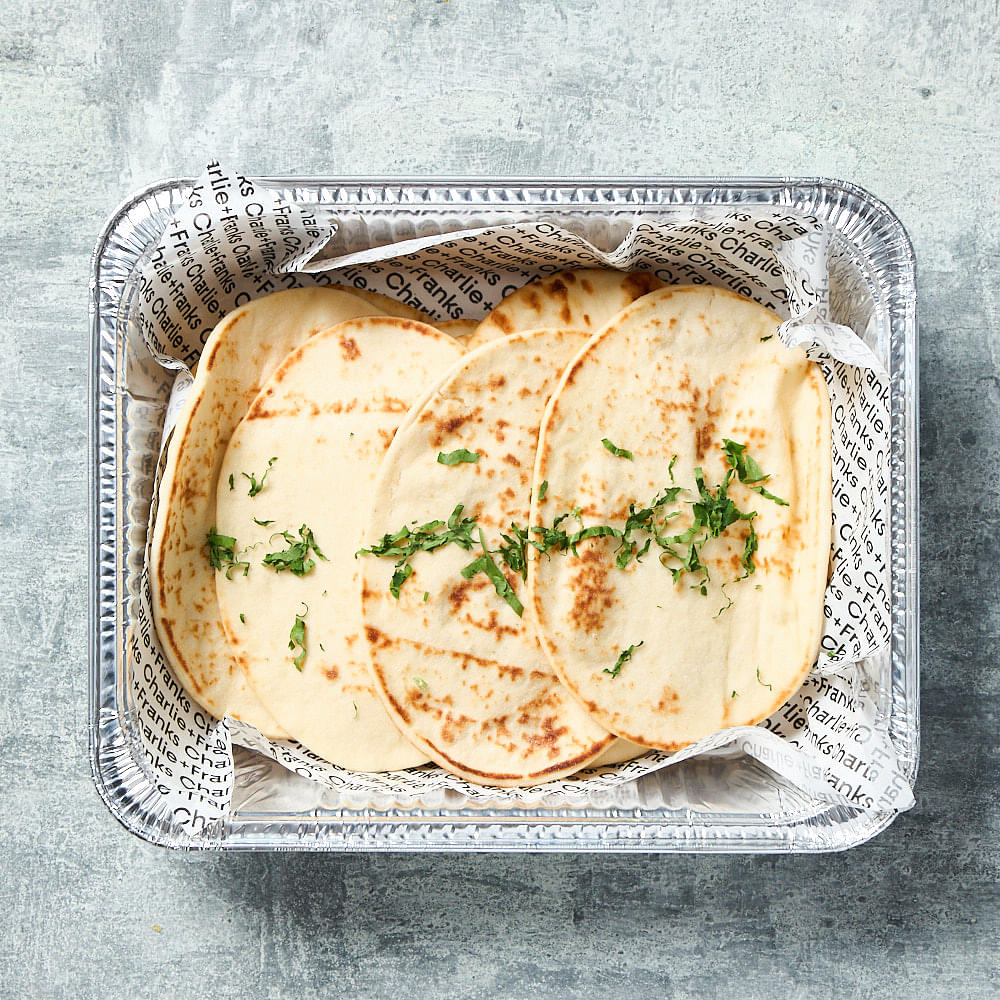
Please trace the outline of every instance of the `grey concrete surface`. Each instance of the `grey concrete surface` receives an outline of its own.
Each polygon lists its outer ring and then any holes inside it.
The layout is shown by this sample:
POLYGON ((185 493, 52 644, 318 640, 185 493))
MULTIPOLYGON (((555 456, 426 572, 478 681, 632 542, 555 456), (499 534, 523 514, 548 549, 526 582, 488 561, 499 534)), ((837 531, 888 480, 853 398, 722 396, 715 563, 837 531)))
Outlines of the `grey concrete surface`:
POLYGON ((0 594, 0 996, 21 997, 593 997, 995 997, 1000 991, 1000 782, 998 778, 1000 386, 998 320, 998 9, 995 2, 820 3, 416 2, 373 0, 363 3, 182 0, 6 0, 0 12, 0 528, 4 581, 0 594), (643 857, 178 856, 130 839, 96 798, 86 758, 87 294, 89 255, 104 218, 131 190, 161 177, 190 174, 216 154, 252 173, 835 175, 865 185, 895 208, 913 236, 921 270, 923 755, 915 808, 874 841, 845 855, 801 858, 643 857))

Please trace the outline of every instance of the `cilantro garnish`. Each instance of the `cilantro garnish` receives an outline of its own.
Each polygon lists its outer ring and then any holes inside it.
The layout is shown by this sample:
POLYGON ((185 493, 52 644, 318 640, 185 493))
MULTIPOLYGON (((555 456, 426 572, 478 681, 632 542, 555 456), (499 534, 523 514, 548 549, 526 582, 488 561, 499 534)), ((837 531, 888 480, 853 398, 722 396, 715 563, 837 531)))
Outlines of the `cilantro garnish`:
POLYGON ((239 616, 241 623, 245 624, 246 620, 245 613, 240 613, 239 616))
POLYGON ((761 484, 771 478, 764 474, 758 463, 748 454, 746 445, 739 444, 728 439, 723 439, 723 450, 728 464, 737 474, 739 481, 758 494, 782 506, 788 506, 788 502, 767 491, 761 484))
POLYGON ((307 652, 306 643, 306 636, 304 616, 300 616, 296 614, 294 623, 290 631, 289 638, 288 648, 294 652, 297 645, 300 649, 299 653, 294 657, 293 662, 297 670, 302 672, 307 652))
POLYGON ((757 668, 756 673, 757 682, 773 691, 773 685, 770 684, 763 681, 759 668, 757 668))
POLYGON ((464 579, 470 579, 482 571, 493 584, 496 592, 514 611, 519 617, 523 615, 523 605, 504 575, 493 559, 480 529, 480 541, 483 551, 479 557, 461 570, 461 574, 464 579))
POLYGON ((774 335, 772 334, 767 336, 763 337, 760 338, 760 342, 766 342, 772 339, 774 335))
POLYGON ((357 553, 382 557, 397 557, 396 567, 390 586, 390 591, 395 598, 399 598, 399 589, 414 572, 408 561, 419 551, 432 551, 448 544, 455 544, 467 551, 473 549, 474 543, 471 533, 477 522, 475 518, 461 518, 464 504, 455 507, 447 522, 434 520, 414 528, 405 526, 395 533, 386 533, 379 542, 369 548, 362 549, 357 553))
POLYGON ((254 497, 260 493, 263 489, 267 475, 273 465, 277 460, 277 455, 269 460, 266 468, 259 481, 254 474, 241 473, 242 477, 246 478, 250 483, 250 487, 248 493, 249 497, 254 497))
POLYGON ((617 457, 633 461, 633 453, 626 449, 620 448, 614 444, 607 438, 602 438, 602 445, 612 454, 617 457))
POLYGON ((234 490, 235 486, 234 479, 234 474, 231 473, 228 478, 228 482, 230 491, 234 490))
POLYGON ((253 518, 254 523, 260 526, 269 526, 274 523, 273 519, 265 520, 260 520, 256 518, 253 518))
POLYGON ((547 480, 543 480, 543 481, 540 485, 538 495, 538 500, 540 501, 544 500, 544 499, 547 494, 549 484, 547 480))
POLYGON ((289 544, 286 549, 269 553, 264 558, 263 565, 270 566, 277 572, 288 569, 293 575, 303 576, 315 566, 314 560, 309 557, 310 548, 319 559, 328 560, 318 546, 311 530, 304 523, 299 530, 299 538, 286 531, 278 534, 289 544))
POLYGON ((206 533, 206 546, 208 550, 210 566, 217 570, 224 570, 227 579, 231 579, 232 570, 242 568, 244 577, 248 574, 250 566, 248 561, 238 559, 236 554, 237 542, 236 537, 217 534, 215 525, 206 533))
POLYGON ((677 454, 674 454, 668 464, 667 470, 670 478, 671 483, 674 483, 675 481, 673 470, 674 466, 678 459, 677 454))
POLYGON ((452 466, 463 463, 478 463, 480 456, 478 453, 462 448, 461 448, 446 454, 442 452, 437 453, 437 463, 447 466, 452 466))
POLYGON ((640 641, 639 643, 631 645, 620 652, 613 668, 605 668, 603 672, 617 678, 621 670, 622 665, 631 659, 634 651, 643 645, 645 641, 640 641))

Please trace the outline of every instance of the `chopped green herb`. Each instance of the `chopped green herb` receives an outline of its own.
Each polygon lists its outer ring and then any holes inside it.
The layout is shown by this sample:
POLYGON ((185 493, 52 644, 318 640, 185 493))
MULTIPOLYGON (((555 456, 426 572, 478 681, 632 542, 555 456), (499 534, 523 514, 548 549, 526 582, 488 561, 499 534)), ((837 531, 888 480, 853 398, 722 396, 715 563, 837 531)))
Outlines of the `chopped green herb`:
POLYGON ((423 596, 423 602, 425 603, 428 601, 429 597, 429 593, 428 591, 424 591, 423 596))
POLYGON ((544 500, 548 490, 548 480, 544 480, 540 485, 538 493, 538 500, 540 501, 544 500))
POLYGON ((306 643, 306 629, 303 616, 296 615, 294 623, 290 631, 290 636, 288 648, 294 652, 297 645, 300 651, 293 659, 293 663, 298 671, 302 672, 307 652, 306 643))
POLYGON ((392 577, 395 589, 392 595, 398 599, 399 589, 410 577, 413 571, 408 562, 418 552, 432 552, 444 545, 454 544, 468 552, 473 548, 472 529, 477 525, 474 517, 462 517, 463 505, 459 504, 452 512, 447 521, 431 521, 412 529, 404 526, 396 532, 383 535, 381 540, 369 549, 359 549, 355 555, 398 557, 396 561, 396 570, 392 577))
POLYGON ((420 677, 415 676, 413 679, 413 683, 421 692, 425 692, 429 690, 429 686, 425 680, 420 677))
POLYGON ((755 492, 781 506, 788 506, 788 502, 767 491, 761 484, 767 481, 770 477, 764 474, 758 463, 748 454, 746 445, 739 444, 728 439, 723 439, 723 450, 728 464, 737 474, 739 481, 755 492))
POLYGON ((311 530, 304 524, 300 527, 298 539, 288 531, 275 533, 288 543, 288 548, 266 554, 262 565, 271 566, 277 573, 288 569, 293 575, 303 576, 315 567, 315 561, 309 557, 310 550, 320 559, 328 561, 318 546, 311 530))
POLYGON ((394 572, 390 582, 390 592, 393 597, 398 600, 401 586, 405 583, 414 572, 412 566, 407 563, 402 565, 398 565, 394 572))
POLYGON ((325 648, 322 643, 321 641, 318 645, 319 645, 320 650, 325 652, 325 648))
POLYGON ((353 711, 353 717, 357 719, 358 713, 358 708, 356 702, 352 701, 353 711))
POLYGON ((234 479, 234 474, 231 473, 228 478, 229 487, 230 491, 234 490, 235 486, 234 479))
POLYGON ((266 468, 259 481, 254 474, 241 473, 241 475, 250 482, 250 487, 248 493, 249 497, 255 497, 263 490, 267 475, 273 465, 277 460, 277 455, 269 460, 266 468))
POLYGON ((245 614, 241 612, 239 616, 241 623, 245 624, 246 622, 245 614))
POLYGON ((631 660, 634 650, 642 646, 645 641, 640 641, 639 643, 631 645, 620 652, 613 668, 610 669, 606 668, 602 671, 616 678, 619 674, 623 664, 631 660))
POLYGON ((762 590, 762 585, 758 584, 756 584, 754 589, 758 591, 761 590, 762 590))
POLYGON ((734 689, 731 694, 731 698, 733 698, 737 697, 737 693, 734 689))
POLYGON ((447 453, 439 452, 437 456, 437 462, 442 465, 453 466, 463 463, 478 463, 480 456, 478 453, 463 448, 447 453))
POLYGON ((763 337, 760 338, 760 342, 766 342, 772 339, 774 335, 772 334, 767 336, 763 337))
POLYGON ((602 445, 612 454, 617 457, 633 461, 633 453, 626 449, 620 448, 614 444, 607 438, 602 438, 602 445))
POLYGON ((254 523, 260 526, 269 526, 274 523, 274 519, 264 520, 260 520, 256 518, 253 518, 254 523))
POLYGON ((678 459, 677 454, 674 454, 671 459, 668 465, 668 473, 670 478, 671 484, 675 482, 673 470, 674 466, 678 459))
POLYGON ((773 690, 773 685, 770 684, 763 681, 761 675, 760 670, 758 667, 756 673, 757 680, 761 685, 766 687, 770 690, 773 690))
POLYGON ((480 529, 480 538, 483 554, 461 570, 461 574, 464 579, 470 579, 480 572, 484 573, 493 584, 496 592, 514 611, 519 617, 523 615, 524 608, 504 574, 496 564, 486 545, 480 529))
POLYGON ((826 654, 828 658, 836 658, 837 654, 833 651, 827 651, 826 654))
POLYGON ((214 524, 206 534, 206 546, 208 550, 210 566, 217 570, 224 570, 227 579, 231 579, 231 575, 233 570, 242 568, 244 577, 248 574, 250 566, 248 561, 238 559, 236 554, 237 542, 236 537, 217 534, 214 524))

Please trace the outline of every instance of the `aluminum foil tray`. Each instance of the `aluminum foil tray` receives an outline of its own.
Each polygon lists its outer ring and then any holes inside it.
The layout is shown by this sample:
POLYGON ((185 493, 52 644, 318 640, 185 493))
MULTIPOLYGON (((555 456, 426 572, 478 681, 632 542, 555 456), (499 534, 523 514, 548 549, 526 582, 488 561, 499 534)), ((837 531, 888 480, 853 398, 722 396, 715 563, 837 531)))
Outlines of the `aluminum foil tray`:
MULTIPOLYGON (((149 253, 192 180, 166 180, 130 197, 109 219, 94 250, 90 288, 90 450, 89 749, 96 787, 113 814, 134 834, 164 846, 232 850, 268 850, 824 852, 842 850, 866 841, 890 824, 896 814, 815 802, 736 749, 692 760, 641 778, 635 806, 561 809, 473 806, 459 796, 444 796, 439 807, 405 810, 391 805, 347 809, 326 790, 249 751, 237 748, 233 808, 223 827, 192 836, 158 818, 156 789, 145 776, 127 726, 125 634, 129 626, 131 572, 143 558, 149 502, 169 381, 160 375, 160 388, 149 391, 151 358, 128 338, 127 310, 137 265, 149 253)), ((869 666, 880 681, 880 705, 903 770, 911 784, 915 778, 919 751, 918 678, 918 386, 915 267, 911 244, 900 222, 885 205, 857 186, 825 179, 410 180, 263 178, 287 200, 365 215, 373 242, 468 228, 513 215, 653 217, 687 213, 696 204, 777 206, 824 220, 834 233, 830 268, 832 319, 872 336, 887 358, 891 379, 891 644, 869 666)))

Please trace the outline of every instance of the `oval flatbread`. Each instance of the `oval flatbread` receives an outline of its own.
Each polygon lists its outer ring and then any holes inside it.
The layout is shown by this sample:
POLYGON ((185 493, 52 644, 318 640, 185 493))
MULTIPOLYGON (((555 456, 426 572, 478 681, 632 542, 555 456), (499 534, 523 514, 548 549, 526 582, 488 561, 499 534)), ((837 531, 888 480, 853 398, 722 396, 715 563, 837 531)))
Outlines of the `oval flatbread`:
POLYGON ((435 325, 432 317, 421 311, 398 301, 384 294, 366 289, 359 289, 347 286, 331 286, 342 290, 362 299, 375 308, 375 314, 402 318, 430 325, 435 325))
POLYGON ((240 556, 249 563, 248 571, 217 575, 218 601, 234 657, 241 663, 257 696, 284 729, 307 748, 331 762, 356 771, 389 771, 417 765, 428 759, 397 730, 373 691, 361 626, 357 552, 370 510, 379 464, 408 408, 430 383, 460 358, 462 351, 454 339, 426 325, 403 319, 379 317, 350 321, 316 335, 291 354, 263 388, 232 437, 222 465, 217 504, 219 532, 238 539, 240 556))
POLYGON ((831 456, 829 399, 820 370, 798 349, 787 351, 775 334, 779 320, 765 308, 720 289, 668 288, 637 301, 592 341, 568 368, 543 420, 535 475, 536 497, 531 523, 550 526, 556 516, 578 507, 582 524, 652 524, 623 537, 590 537, 571 552, 532 561, 528 587, 543 644, 561 678, 601 726, 640 745, 672 751, 724 727, 755 723, 767 717, 796 690, 815 662, 823 627, 823 605, 831 538, 831 456), (544 500, 537 499, 537 483, 549 483, 544 500))
POLYGON ((582 269, 565 271, 527 284, 505 298, 483 319, 469 340, 468 347, 471 351, 490 340, 517 332, 545 328, 566 328, 595 333, 603 327, 618 313, 640 297, 663 287, 663 282, 647 272, 624 272, 607 269, 582 269))
POLYGON ((320 330, 353 317, 371 315, 378 310, 343 289, 311 288, 283 291, 257 299, 228 314, 210 335, 198 365, 195 380, 173 433, 159 490, 157 513, 150 544, 149 573, 154 621, 167 662, 194 700, 219 718, 228 715, 256 726, 266 737, 279 738, 286 734, 260 704, 231 655, 221 623, 215 589, 216 570, 210 567, 205 537, 216 524, 215 499, 222 458, 231 435, 261 387, 290 351, 320 330))
MULTIPOLYGON (((401 530, 422 539, 448 531, 466 535, 468 550, 455 543, 416 552, 408 563, 413 575, 400 583, 398 600, 389 593, 396 558, 364 558, 362 600, 374 675, 387 709, 414 742, 443 767, 473 782, 500 785, 529 785, 566 775, 591 763, 614 739, 581 709, 552 673, 527 621, 500 595, 487 571, 462 572, 482 556, 480 528, 489 550, 498 550, 512 521, 525 526, 540 416, 563 367, 588 339, 585 333, 555 329, 515 336, 486 346, 448 374, 400 430, 380 473, 367 546, 401 530)), ((522 577, 493 553, 494 572, 516 601, 525 592, 522 577)), ((405 532, 394 544, 406 544, 405 532)))

